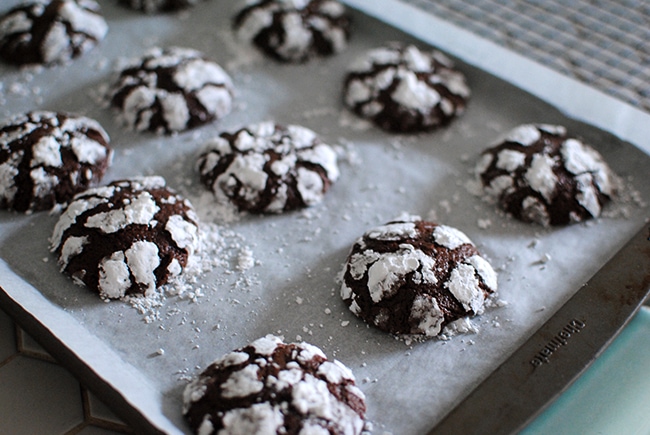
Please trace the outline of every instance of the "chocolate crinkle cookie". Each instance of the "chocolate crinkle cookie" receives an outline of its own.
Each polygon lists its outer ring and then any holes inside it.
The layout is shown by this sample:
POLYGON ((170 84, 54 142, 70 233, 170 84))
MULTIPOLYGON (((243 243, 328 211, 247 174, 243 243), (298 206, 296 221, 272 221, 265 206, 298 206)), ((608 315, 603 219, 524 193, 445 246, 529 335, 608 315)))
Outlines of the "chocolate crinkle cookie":
POLYGON ((46 0, 26 3, 12 9, 0 17, 0 56, 8 62, 19 65, 34 64, 51 65, 65 63, 91 49, 104 38, 108 30, 108 26, 100 11, 99 5, 93 0, 46 0))
POLYGON ((103 300, 115 299, 130 295, 151 296, 156 288, 166 283, 169 279, 180 275, 187 264, 189 256, 198 248, 198 219, 190 203, 166 187, 164 179, 156 176, 150 176, 112 182, 107 186, 92 188, 77 195, 61 215, 50 239, 52 252, 56 254, 62 271, 72 277, 75 282, 97 292, 103 300))
POLYGON ((229 434, 272 435, 325 434, 350 435, 362 433, 365 423, 365 396, 355 384, 353 373, 339 361, 329 360, 320 349, 307 343, 284 344, 280 338, 269 335, 224 356, 211 364, 185 388, 183 396, 183 413, 194 433, 203 435, 216 434, 229 434))
POLYGON ((180 10, 193 6, 201 0, 119 0, 119 3, 132 9, 141 11, 146 13, 169 12, 180 10))
POLYGON ((390 132, 407 133, 429 131, 448 124, 453 119, 464 111, 470 92, 464 75, 455 69, 451 60, 437 50, 422 51, 415 46, 393 43, 383 47, 372 49, 351 65, 344 81, 344 102, 348 108, 361 117, 370 120, 383 129, 390 132))
POLYGON ((0 125, 0 208, 23 212, 29 212, 47 210, 58 204, 66 203, 77 193, 85 189, 92 184, 100 181, 111 162, 112 156, 108 135, 98 122, 87 117, 44 111, 37 111, 15 116, 0 125))
POLYGON ((111 106, 117 109, 118 117, 127 127, 139 131, 148 131, 167 134, 184 131, 219 119, 228 114, 232 108, 234 89, 230 76, 216 63, 208 59, 200 52, 192 49, 176 47, 162 49, 157 47, 150 50, 140 58, 134 60, 122 70, 110 87, 107 95, 111 106))
POLYGON ((580 139, 568 136, 564 126, 525 124, 517 127, 508 133, 493 146, 483 152, 475 170, 487 201, 496 203, 509 214, 525 222, 532 222, 547 226, 557 226, 580 222, 600 216, 603 206, 614 197, 619 185, 619 180, 598 152, 580 139))
POLYGON ((254 213, 279 213, 313 205, 321 201, 332 183, 337 180, 339 174, 336 151, 333 147, 322 142, 312 130, 296 125, 281 126, 271 122, 263 122, 239 130, 233 133, 223 133, 209 142, 198 160, 197 167, 200 173, 201 180, 214 194, 217 202, 224 204, 234 204, 238 210, 254 213))
POLYGON ((261 0, 249 4, 237 14, 234 20, 234 29, 239 39, 253 44, 266 54, 278 60, 289 62, 301 62, 315 56, 325 56, 338 53, 346 49, 350 30, 350 20, 345 8, 340 2, 332 0, 261 0))
POLYGON ((354 243, 344 268, 341 297, 352 312, 366 322, 384 331, 398 336, 418 338, 434 337, 440 335, 445 326, 459 319, 481 314, 484 310, 486 299, 497 291, 497 275, 489 263, 483 258, 467 236, 455 228, 421 220, 416 216, 403 220, 393 221, 368 231, 354 243))

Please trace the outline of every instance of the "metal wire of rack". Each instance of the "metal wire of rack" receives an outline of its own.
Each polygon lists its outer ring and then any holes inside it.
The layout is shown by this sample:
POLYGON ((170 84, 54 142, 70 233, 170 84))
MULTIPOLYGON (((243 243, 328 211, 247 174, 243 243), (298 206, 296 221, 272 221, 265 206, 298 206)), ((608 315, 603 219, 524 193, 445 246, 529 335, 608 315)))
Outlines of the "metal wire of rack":
POLYGON ((420 9, 465 28, 472 32, 574 78, 641 109, 650 112, 650 2, 642 0, 402 0, 420 9))

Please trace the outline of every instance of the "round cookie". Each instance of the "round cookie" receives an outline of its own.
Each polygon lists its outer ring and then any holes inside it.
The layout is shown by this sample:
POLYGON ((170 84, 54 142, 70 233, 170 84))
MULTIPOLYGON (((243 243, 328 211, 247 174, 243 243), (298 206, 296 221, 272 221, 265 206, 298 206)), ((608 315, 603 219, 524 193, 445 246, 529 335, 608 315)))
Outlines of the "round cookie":
POLYGON ((382 129, 391 132, 407 133, 429 131, 448 124, 453 119, 464 111, 470 92, 464 75, 455 69, 451 60, 437 50, 422 51, 413 45, 403 45, 395 43, 371 50, 351 65, 344 81, 344 102, 347 107, 362 118, 369 119, 382 129))
POLYGON ((398 336, 431 337, 439 335, 447 324, 459 319, 483 313, 485 300, 497 290, 497 275, 488 262, 480 256, 479 252, 466 235, 455 228, 420 220, 417 216, 406 220, 393 221, 368 231, 354 243, 345 265, 341 290, 341 297, 352 312, 366 322, 384 331, 398 336))
POLYGON ((119 0, 119 3, 132 9, 141 11, 146 13, 169 12, 180 10, 193 6, 199 2, 199 0, 119 0))
POLYGON ((95 121, 86 117, 43 111, 37 111, 18 115, 0 125, 0 208, 24 212, 48 210, 57 204, 65 203, 76 194, 101 179, 112 160, 112 152, 109 146, 109 137, 105 130, 95 121))
POLYGON ((198 247, 198 219, 189 202, 166 187, 164 179, 156 176, 150 176, 112 182, 106 186, 93 188, 77 195, 59 218, 50 240, 52 252, 56 254, 62 271, 71 276, 75 282, 97 292, 102 299, 116 299, 128 295, 141 295, 148 296, 171 278, 181 274, 190 256, 198 247))
POLYGON ((508 133, 494 145, 482 153, 475 170, 482 186, 487 201, 497 203, 506 212, 525 222, 532 222, 547 226, 557 226, 579 222, 600 216, 602 208, 617 192, 618 179, 599 153, 580 139, 568 136, 563 126, 526 124, 517 127, 508 133))
POLYGON ((233 203, 239 210, 254 213, 279 213, 313 205, 321 201, 325 193, 339 175, 336 152, 332 146, 321 142, 314 132, 302 126, 290 125, 286 127, 270 122, 265 122, 240 129, 233 133, 223 133, 208 143, 204 152, 200 155, 197 165, 201 180, 214 194, 219 203, 233 203))
POLYGON ((0 18, 0 56, 8 62, 19 65, 36 64, 50 65, 65 63, 91 49, 104 38, 108 30, 108 26, 100 11, 99 5, 93 0, 52 0, 48 2, 36 1, 17 6, 9 11, 0 18))
POLYGON ((282 434, 287 435, 310 434, 337 434, 346 435, 361 434, 365 424, 365 395, 356 387, 353 373, 337 360, 330 361, 318 347, 305 343, 284 344, 280 338, 269 335, 224 356, 211 364, 185 388, 183 396, 183 413, 194 433, 204 435, 221 433, 236 434, 282 434))
POLYGON ((248 5, 237 14, 234 20, 234 29, 239 39, 253 44, 266 54, 278 60, 288 62, 301 62, 315 56, 325 56, 338 53, 346 49, 349 36, 350 21, 345 8, 340 2, 332 0, 260 0, 248 5))
POLYGON ((119 118, 127 127, 139 131, 148 131, 171 134, 193 128, 221 118, 229 113, 232 108, 234 89, 230 76, 216 63, 207 59, 198 51, 186 48, 172 47, 167 49, 157 48, 151 49, 140 58, 134 60, 121 71, 109 90, 108 97, 111 106, 117 109, 119 118))

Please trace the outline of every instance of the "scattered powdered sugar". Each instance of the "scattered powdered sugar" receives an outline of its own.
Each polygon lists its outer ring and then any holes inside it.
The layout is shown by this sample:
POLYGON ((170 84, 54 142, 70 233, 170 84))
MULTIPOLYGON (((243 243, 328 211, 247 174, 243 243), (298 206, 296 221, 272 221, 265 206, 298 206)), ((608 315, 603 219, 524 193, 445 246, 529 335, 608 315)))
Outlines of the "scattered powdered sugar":
POLYGON ((492 221, 489 219, 479 218, 477 221, 477 226, 481 229, 489 229, 492 225, 492 221))
POLYGON ((248 44, 243 44, 237 40, 231 29, 227 29, 221 29, 216 31, 216 35, 221 45, 229 53, 228 60, 224 65, 227 70, 232 72, 236 71, 240 76, 246 68, 260 64, 266 60, 263 55, 248 44))
POLYGON ((634 186, 635 179, 631 176, 625 179, 621 178, 617 180, 617 195, 614 201, 605 208, 603 209, 602 216, 609 218, 628 218, 632 213, 632 208, 640 209, 644 209, 648 207, 648 203, 643 199, 642 195, 634 186))
MULTIPOLYGON (((241 214, 233 207, 226 205, 216 205, 212 194, 208 192, 199 193, 197 188, 191 201, 200 217, 200 245, 185 268, 184 274, 162 288, 149 297, 129 297, 128 302, 142 314, 146 322, 157 323, 153 326, 149 325, 148 329, 158 326, 164 315, 164 310, 172 300, 207 305, 205 296, 211 289, 202 280, 209 272, 218 268, 237 273, 244 278, 255 266, 257 252, 229 228, 228 224, 239 222, 242 218, 241 214)), ((438 338, 445 340, 460 334, 479 333, 479 323, 468 319, 463 319, 446 326, 438 338)), ((430 301, 420 300, 417 305, 424 311, 430 313, 429 317, 423 316, 419 326, 422 330, 431 331, 426 335, 434 335, 439 326, 436 306, 432 303, 427 306, 430 301)), ((341 126, 349 130, 364 131, 370 127, 370 123, 354 116, 347 112, 341 112, 339 120, 341 126)), ((337 327, 346 328, 343 333, 338 333, 338 338, 357 340, 363 331, 355 328, 355 323, 348 320, 337 320, 329 323, 337 327)), ((239 66, 260 59, 259 53, 253 50, 244 51, 234 50, 240 57, 227 57, 241 65, 228 64, 227 67, 239 66)), ((357 152, 354 144, 338 141, 344 145, 348 163, 360 165, 364 155, 357 152)), ((608 208, 608 212, 603 214, 616 213, 623 215, 629 212, 629 206, 642 202, 641 194, 635 196, 632 191, 627 206, 619 209, 608 208)), ((357 224, 356 214, 343 208, 340 224, 357 224)), ((300 308, 308 307, 314 301, 308 298, 296 296, 290 298, 290 302, 300 308)), ((488 229, 493 225, 499 226, 502 222, 493 218, 478 219, 478 228, 488 229)), ((331 318, 338 315, 338 305, 334 304, 330 308, 322 306, 316 308, 331 318)), ((304 114, 305 119, 315 116, 330 115, 334 113, 326 109, 317 109, 304 114)), ((485 307, 507 305, 507 302, 490 298, 485 301, 485 307)), ((453 200, 438 203, 440 209, 449 213, 453 200)), ((515 166, 514 162, 518 156, 512 155, 510 160, 502 162, 503 166, 515 166)), ((166 345, 168 359, 175 355, 174 346, 166 345)), ((377 382, 375 373, 363 381, 367 382, 377 382)), ((323 226, 323 233, 333 229, 323 226)), ((163 355, 165 350, 159 349, 157 354, 163 355)), ((233 332, 238 325, 233 325, 229 332, 233 332)), ((368 360, 368 364, 375 365, 375 360, 368 360)), ((406 345, 410 344, 410 339, 405 338, 406 345)), ((495 233, 499 233, 500 228, 495 228, 495 233)), ((284 250, 289 250, 290 246, 284 246, 284 250)), ((309 332, 304 330, 304 336, 309 332)), ((220 334, 227 335, 222 330, 220 334)), ((410 193, 410 186, 406 191, 410 193)), ((155 345, 154 350, 160 345, 155 345)))
POLYGON ((196 207, 197 213, 201 222, 218 222, 224 224, 228 224, 237 222, 242 219, 242 214, 233 203, 217 203, 212 192, 206 191, 202 191, 198 196, 190 197, 192 202, 196 207))
MULTIPOLYGON (((234 269, 241 273, 245 273, 257 263, 252 249, 241 244, 242 236, 223 225, 208 221, 201 221, 196 252, 188 258, 188 262, 182 274, 176 277, 147 297, 137 296, 130 296, 125 298, 136 310, 144 316, 145 322, 150 323, 161 319, 160 311, 166 304, 168 299, 188 300, 199 304, 208 291, 214 290, 204 282, 207 275, 216 269, 223 269, 227 271, 232 271, 233 257, 235 265, 234 269)), ((244 284, 251 282, 244 280, 244 284)))

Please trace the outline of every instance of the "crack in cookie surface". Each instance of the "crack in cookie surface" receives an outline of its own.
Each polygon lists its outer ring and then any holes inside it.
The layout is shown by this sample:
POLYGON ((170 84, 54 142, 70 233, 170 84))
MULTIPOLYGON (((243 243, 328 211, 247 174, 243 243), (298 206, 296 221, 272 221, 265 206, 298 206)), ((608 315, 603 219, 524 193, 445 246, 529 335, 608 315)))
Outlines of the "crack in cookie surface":
POLYGON ((354 243, 344 268, 341 297, 352 312, 366 322, 392 334, 400 336, 431 337, 438 336, 445 326, 461 318, 473 316, 483 312, 486 299, 497 290, 497 275, 466 235, 455 228, 421 220, 416 216, 409 220, 394 221, 368 231, 354 243))

